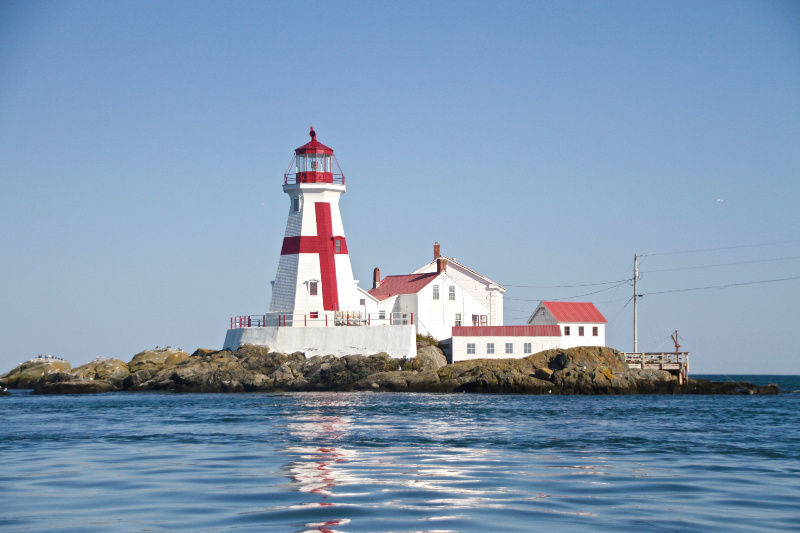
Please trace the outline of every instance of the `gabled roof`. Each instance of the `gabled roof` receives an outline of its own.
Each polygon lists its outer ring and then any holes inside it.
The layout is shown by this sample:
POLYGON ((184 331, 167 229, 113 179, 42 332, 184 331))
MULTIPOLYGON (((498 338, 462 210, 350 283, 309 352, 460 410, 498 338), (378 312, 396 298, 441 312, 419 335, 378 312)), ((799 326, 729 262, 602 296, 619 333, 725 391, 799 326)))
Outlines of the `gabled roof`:
POLYGON ((561 328, 557 325, 515 325, 511 326, 452 326, 452 337, 470 337, 474 336, 489 337, 529 337, 552 336, 561 336, 561 328))
POLYGON ((541 301, 542 304, 555 318, 559 322, 575 323, 579 322, 588 323, 607 323, 607 321, 603 316, 591 302, 565 302, 541 301))
POLYGON ((400 294, 413 294, 417 293, 434 279, 439 276, 438 272, 429 273, 388 276, 384 278, 379 287, 369 290, 369 294, 379 300, 384 300, 390 297, 400 294))
MULTIPOLYGON (((506 291, 505 287, 483 275, 482 275, 459 263, 453 259, 440 254, 440 258, 447 260, 448 267, 453 265, 483 280, 488 285, 496 285, 502 293, 506 291)), ((414 272, 419 273, 436 264, 436 259, 435 259, 414 272)))

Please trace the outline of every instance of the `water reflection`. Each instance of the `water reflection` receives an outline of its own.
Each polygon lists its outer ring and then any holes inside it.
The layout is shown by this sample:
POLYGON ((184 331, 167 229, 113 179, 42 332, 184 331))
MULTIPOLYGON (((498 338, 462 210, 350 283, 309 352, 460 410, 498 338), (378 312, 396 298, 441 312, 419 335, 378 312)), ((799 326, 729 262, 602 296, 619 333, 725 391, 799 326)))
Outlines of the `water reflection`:
MULTIPOLYGON (((351 420, 345 416, 325 414, 324 410, 343 406, 347 403, 339 396, 325 396, 319 397, 311 396, 303 403, 303 395, 298 398, 301 402, 301 412, 291 416, 288 425, 289 434, 303 445, 287 447, 287 453, 296 458, 288 467, 295 490, 319 496, 319 500, 305 503, 304 506, 315 506, 319 508, 336 508, 334 498, 336 488, 351 477, 347 472, 337 466, 353 459, 355 451, 335 445, 348 437, 351 420)), ((334 533, 343 531, 339 527, 350 523, 350 519, 338 517, 326 520, 306 523, 307 533, 334 533)))
POLYGON ((287 470, 294 490, 313 498, 291 507, 303 513, 307 533, 343 532, 347 529, 396 530, 395 522, 402 516, 407 531, 410 520, 419 524, 418 531, 429 531, 432 522, 441 527, 436 531, 461 531, 492 520, 525 508, 534 513, 565 515, 593 519, 598 514, 584 508, 587 502, 605 499, 598 492, 615 483, 606 458, 587 454, 582 461, 567 460, 558 454, 531 455, 526 451, 469 446, 453 446, 442 443, 435 437, 446 432, 450 442, 457 441, 462 431, 465 439, 476 431, 474 425, 455 426, 442 420, 406 413, 404 417, 388 417, 383 413, 369 413, 369 402, 357 395, 297 395, 294 412, 285 412, 291 444, 284 449, 290 460, 287 470), (587 490, 575 491, 577 485, 584 485, 587 490), (567 486, 580 495, 568 494, 567 486))

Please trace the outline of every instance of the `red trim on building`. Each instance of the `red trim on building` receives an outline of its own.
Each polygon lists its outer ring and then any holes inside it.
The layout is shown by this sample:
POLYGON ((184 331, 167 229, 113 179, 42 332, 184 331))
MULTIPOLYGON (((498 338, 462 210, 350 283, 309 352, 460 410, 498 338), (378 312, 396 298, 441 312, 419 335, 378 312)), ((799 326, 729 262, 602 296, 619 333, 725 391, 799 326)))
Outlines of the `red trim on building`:
POLYGON ((326 202, 317 202, 314 204, 316 217, 317 235, 313 236, 301 236, 285 237, 280 255, 290 255, 304 253, 319 254, 323 304, 324 310, 339 310, 338 289, 334 255, 347 253, 346 241, 344 236, 334 236, 332 230, 331 204, 326 202), (335 245, 336 240, 341 241, 340 251, 336 252, 335 245))
POLYGON ((456 326, 452 327, 452 337, 471 337, 475 336, 486 337, 528 337, 551 336, 561 336, 561 328, 557 325, 516 325, 512 326, 456 326))
POLYGON ((607 321, 603 316, 591 302, 561 302, 543 301, 542 303, 558 322, 569 323, 607 323, 607 321))

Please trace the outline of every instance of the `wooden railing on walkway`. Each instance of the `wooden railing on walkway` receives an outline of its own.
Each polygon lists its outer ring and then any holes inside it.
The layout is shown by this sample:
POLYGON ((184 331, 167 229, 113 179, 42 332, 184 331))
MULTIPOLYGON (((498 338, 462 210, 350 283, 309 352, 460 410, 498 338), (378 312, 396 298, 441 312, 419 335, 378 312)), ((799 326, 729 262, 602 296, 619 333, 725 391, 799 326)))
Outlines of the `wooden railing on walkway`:
POLYGON ((629 368, 633 368, 653 370, 665 370, 675 375, 677 375, 681 384, 685 383, 688 378, 689 366, 689 352, 623 352, 629 368))

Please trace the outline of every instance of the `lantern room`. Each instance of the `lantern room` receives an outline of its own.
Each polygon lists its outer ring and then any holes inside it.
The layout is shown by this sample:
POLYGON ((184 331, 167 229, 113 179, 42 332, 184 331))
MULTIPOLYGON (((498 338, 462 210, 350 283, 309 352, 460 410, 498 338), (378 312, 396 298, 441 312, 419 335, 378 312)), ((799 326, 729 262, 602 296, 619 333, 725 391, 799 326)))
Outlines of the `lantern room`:
POLYGON ((311 141, 295 150, 295 155, 285 174, 285 184, 315 183, 332 183, 344 185, 344 176, 334 155, 332 149, 324 145, 316 140, 316 133, 312 126, 310 130, 311 141))

